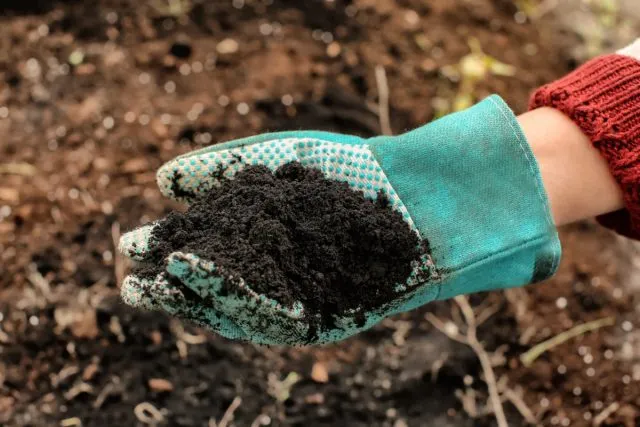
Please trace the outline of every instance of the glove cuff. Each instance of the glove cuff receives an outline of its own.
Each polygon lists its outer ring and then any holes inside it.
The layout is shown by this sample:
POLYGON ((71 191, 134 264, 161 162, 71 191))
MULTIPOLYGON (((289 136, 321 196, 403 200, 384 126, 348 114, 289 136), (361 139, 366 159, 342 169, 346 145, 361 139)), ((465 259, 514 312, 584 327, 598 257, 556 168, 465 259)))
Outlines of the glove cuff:
POLYGON ((598 217, 599 223, 625 236, 640 239, 640 146, 640 60, 640 41, 615 54, 600 56, 586 63, 568 75, 535 91, 530 99, 530 109, 548 106, 559 110, 573 120, 591 140, 594 146, 608 162, 610 170, 623 191, 625 209, 598 217))

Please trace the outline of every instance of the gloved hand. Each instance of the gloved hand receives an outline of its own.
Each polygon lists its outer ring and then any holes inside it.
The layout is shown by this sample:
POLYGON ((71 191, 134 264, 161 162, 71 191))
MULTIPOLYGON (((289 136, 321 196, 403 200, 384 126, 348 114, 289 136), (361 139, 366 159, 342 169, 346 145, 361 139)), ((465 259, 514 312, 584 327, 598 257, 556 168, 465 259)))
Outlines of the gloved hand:
MULTIPOLYGON (((430 243, 431 254, 406 282, 409 291, 380 309, 364 314, 364 324, 355 321, 352 315, 336 320, 334 329, 318 331, 314 342, 323 343, 341 340, 372 326, 387 316, 413 309, 436 299, 446 299, 460 294, 510 287, 543 280, 555 273, 560 255, 560 245, 536 162, 512 112, 498 96, 492 96, 468 110, 450 115, 403 135, 368 139, 324 132, 300 131, 266 134, 216 145, 181 156, 164 165, 157 173, 160 190, 169 197, 186 202, 214 184, 216 171, 224 170, 228 178, 249 164, 261 164, 273 169, 293 160, 320 169, 327 177, 345 181, 371 198, 381 189, 414 230, 430 243)), ((298 303, 289 308, 252 291, 250 283, 242 283, 237 292, 221 292, 222 279, 216 276, 217 266, 192 254, 176 252, 168 257, 165 271, 152 280, 130 275, 125 279, 122 289, 123 299, 130 305, 161 310, 206 327, 226 337, 268 344, 308 344, 309 326, 304 317, 304 307, 298 303)), ((126 234, 120 241, 120 251, 136 260, 145 260, 152 224, 126 234)))

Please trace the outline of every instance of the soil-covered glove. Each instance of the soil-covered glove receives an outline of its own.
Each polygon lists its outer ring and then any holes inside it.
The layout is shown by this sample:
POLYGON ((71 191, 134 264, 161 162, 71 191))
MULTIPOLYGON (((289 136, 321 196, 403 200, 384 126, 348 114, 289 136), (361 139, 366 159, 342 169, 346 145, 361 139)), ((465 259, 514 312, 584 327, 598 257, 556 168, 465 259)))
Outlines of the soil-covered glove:
MULTIPOLYGON (((311 131, 299 131, 265 134, 216 145, 181 156, 166 164, 158 171, 158 183, 164 195, 187 203, 215 183, 221 170, 228 179, 247 165, 265 165, 273 170, 291 160, 319 169, 329 178, 345 181, 373 199, 380 190, 385 193, 392 206, 421 237, 429 242, 431 253, 406 282, 408 291, 378 310, 365 313, 364 324, 348 316, 336 320, 334 329, 317 331, 312 342, 323 343, 341 340, 370 327, 388 316, 413 309, 436 299, 446 299, 461 294, 511 287, 539 281, 551 276, 556 270, 560 256, 560 245, 536 162, 514 115, 501 98, 493 95, 475 106, 399 136, 364 139, 353 136, 311 131)), ((130 275, 122 285, 123 299, 130 305, 162 310, 204 326, 228 338, 250 340, 257 343, 294 345, 309 343, 309 328, 301 303, 286 307, 251 290, 251 284, 239 280, 238 292, 222 292, 222 274, 214 263, 191 254, 176 252, 168 257, 165 270, 152 280, 130 275)), ((137 260, 145 260, 152 224, 124 235, 119 246, 123 253, 137 260)))

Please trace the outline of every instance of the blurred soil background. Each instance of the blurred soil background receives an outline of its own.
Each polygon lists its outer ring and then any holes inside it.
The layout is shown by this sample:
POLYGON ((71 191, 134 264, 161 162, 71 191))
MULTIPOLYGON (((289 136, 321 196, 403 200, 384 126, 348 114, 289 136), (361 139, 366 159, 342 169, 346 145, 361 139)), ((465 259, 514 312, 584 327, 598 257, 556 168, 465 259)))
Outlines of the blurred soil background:
POLYGON ((501 94, 517 113, 525 111, 530 90, 564 74, 592 56, 620 48, 640 34, 640 6, 636 0, 420 0, 109 0, 75 1, 24 0, 2 3, 0 22, 0 425, 13 426, 413 426, 496 426, 495 403, 488 400, 487 382, 497 391, 509 425, 632 426, 640 424, 640 339, 638 315, 640 252, 637 246, 587 222, 562 230, 564 255, 559 274, 541 285, 436 304, 383 322, 376 328, 340 344, 316 348, 285 349, 230 342, 158 314, 133 311, 118 302, 118 285, 129 267, 113 248, 121 233, 177 207, 161 197, 155 186, 155 169, 174 156, 205 145, 267 131, 314 128, 370 136, 381 133, 378 95, 385 85, 374 70, 384 70, 390 95, 391 128, 396 134, 468 105, 492 93, 501 94), (573 338, 549 345, 530 365, 520 358, 525 352, 553 337, 566 337, 567 330, 573 338), (487 360, 496 380, 488 378, 478 356, 487 360), (481 348, 465 343, 476 328, 481 348))

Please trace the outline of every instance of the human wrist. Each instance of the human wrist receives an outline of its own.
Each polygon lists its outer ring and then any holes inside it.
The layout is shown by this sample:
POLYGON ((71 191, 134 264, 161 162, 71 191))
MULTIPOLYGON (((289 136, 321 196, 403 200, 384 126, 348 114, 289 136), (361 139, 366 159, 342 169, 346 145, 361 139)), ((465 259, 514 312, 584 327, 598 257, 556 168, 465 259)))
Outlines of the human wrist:
POLYGON ((615 211, 623 207, 622 193, 609 169, 606 161, 590 143, 589 139, 579 127, 560 111, 545 106, 518 116, 518 121, 536 158, 544 186, 546 190, 555 224, 559 226, 615 211))
MULTIPOLYGON (((640 184, 640 111, 638 104, 640 97, 640 41, 614 54, 601 56, 592 60, 560 79, 536 90, 531 99, 530 108, 551 107, 561 112, 578 126, 587 139, 585 144, 594 146, 608 166, 609 176, 603 174, 603 179, 607 180, 613 177, 622 195, 625 208, 596 217, 599 222, 623 235, 640 239, 640 193, 636 190, 640 184)), ((571 169, 578 166, 572 157, 564 167, 571 169)), ((599 185, 607 188, 609 182, 605 181, 599 185)), ((599 197, 593 193, 587 197, 595 198, 599 197)), ((600 201, 594 202, 594 206, 599 205, 600 201)), ((580 214, 574 219, 580 219, 580 214)), ((580 149, 575 145, 574 150, 580 149)))

